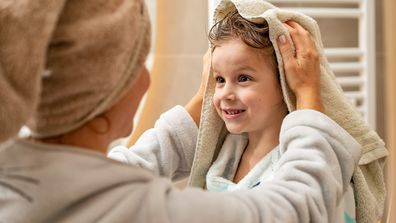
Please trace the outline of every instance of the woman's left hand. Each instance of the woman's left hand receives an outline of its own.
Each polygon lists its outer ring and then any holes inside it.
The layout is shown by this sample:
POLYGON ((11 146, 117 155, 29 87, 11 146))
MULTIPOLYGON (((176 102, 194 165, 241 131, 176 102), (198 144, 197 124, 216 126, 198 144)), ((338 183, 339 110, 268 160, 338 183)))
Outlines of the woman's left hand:
POLYGON ((314 109, 323 112, 323 106, 320 93, 320 65, 319 56, 313 38, 308 31, 296 22, 292 21, 287 21, 284 25, 289 31, 291 37, 295 47, 295 51, 294 51, 284 35, 281 35, 278 40, 279 47, 283 60, 286 79, 289 86, 296 96, 297 102, 297 109, 314 109))

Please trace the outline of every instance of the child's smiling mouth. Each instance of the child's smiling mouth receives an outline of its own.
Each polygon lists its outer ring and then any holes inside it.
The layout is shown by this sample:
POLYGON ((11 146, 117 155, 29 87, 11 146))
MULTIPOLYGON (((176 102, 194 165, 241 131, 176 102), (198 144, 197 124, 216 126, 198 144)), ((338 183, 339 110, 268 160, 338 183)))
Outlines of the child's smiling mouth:
POLYGON ((246 111, 247 110, 241 109, 222 109, 223 117, 226 119, 234 119, 239 118, 242 114, 242 113, 246 111))

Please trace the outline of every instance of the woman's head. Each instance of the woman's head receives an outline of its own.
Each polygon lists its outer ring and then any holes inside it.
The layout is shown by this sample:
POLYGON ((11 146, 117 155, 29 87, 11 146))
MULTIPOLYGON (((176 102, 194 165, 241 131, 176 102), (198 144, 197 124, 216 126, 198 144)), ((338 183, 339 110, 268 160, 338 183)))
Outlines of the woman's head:
POLYGON ((91 129, 99 133, 106 132, 116 137, 115 133, 122 134, 131 129, 135 107, 148 85, 147 71, 143 68, 150 46, 150 23, 144 0, 122 0, 116 1, 98 0, 93 4, 82 1, 68 1, 64 3, 53 1, 44 8, 37 1, 30 1, 26 4, 8 4, 4 11, 8 16, 0 18, 0 24, 5 31, 0 33, 0 94, 1 98, 0 119, 2 126, 0 133, 0 142, 15 136, 22 125, 28 125, 32 131, 32 138, 53 140, 72 135, 80 141, 88 141, 87 137, 77 137, 81 129, 91 129), (115 108, 125 107, 124 112, 119 112, 115 122, 109 123, 115 108))
MULTIPOLYGON (((96 117, 106 112, 124 97, 139 77, 150 46, 150 27, 148 15, 143 1, 110 1, 100 0, 100 9, 91 5, 87 5, 82 2, 68 3, 61 15, 49 45, 46 61, 46 72, 41 81, 42 90, 37 109, 27 124, 32 130, 33 138, 46 138, 64 134, 77 129, 96 117)), ((131 120, 123 125, 131 125, 131 120)), ((129 98, 140 101, 137 95, 136 98, 129 98)))
POLYGON ((209 37, 213 48, 212 61, 212 68, 214 77, 216 80, 216 86, 213 101, 218 114, 224 121, 229 131, 233 133, 251 132, 262 131, 281 121, 287 112, 286 106, 284 103, 278 77, 278 72, 276 60, 273 47, 269 39, 268 28, 267 24, 255 24, 243 18, 236 11, 228 14, 225 18, 214 25, 210 32, 209 37))

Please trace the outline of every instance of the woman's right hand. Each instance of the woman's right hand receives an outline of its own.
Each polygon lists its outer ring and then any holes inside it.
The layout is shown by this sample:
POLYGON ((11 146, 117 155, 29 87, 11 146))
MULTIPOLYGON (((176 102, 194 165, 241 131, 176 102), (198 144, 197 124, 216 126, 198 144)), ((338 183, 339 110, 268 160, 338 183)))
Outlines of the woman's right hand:
POLYGON ((309 32, 304 29, 301 25, 293 21, 288 21, 283 25, 288 29, 296 50, 295 53, 284 35, 281 35, 278 40, 279 49, 283 59, 286 79, 288 85, 296 96, 297 104, 297 109, 314 109, 323 112, 324 110, 320 93, 320 67, 319 56, 313 39, 309 32))
POLYGON ((209 74, 210 76, 211 57, 211 49, 209 48, 203 57, 203 69, 202 74, 200 87, 196 95, 200 96, 203 98, 205 91, 208 78, 209 74))
POLYGON ((193 119, 195 122, 198 127, 199 125, 200 119, 203 100, 204 95, 206 87, 208 77, 210 72, 211 60, 211 49, 209 48, 203 57, 203 68, 200 86, 197 92, 190 100, 185 107, 187 111, 193 119))

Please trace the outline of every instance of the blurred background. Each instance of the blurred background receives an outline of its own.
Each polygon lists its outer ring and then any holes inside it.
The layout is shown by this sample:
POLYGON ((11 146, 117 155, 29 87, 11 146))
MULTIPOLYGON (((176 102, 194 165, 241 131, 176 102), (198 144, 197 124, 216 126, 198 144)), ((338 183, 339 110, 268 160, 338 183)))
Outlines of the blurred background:
MULTIPOLYGON (((396 0, 269 0, 276 6, 300 11, 315 18, 320 26, 325 52, 338 81, 349 98, 372 128, 384 139, 391 154, 388 160, 386 169, 388 190, 388 203, 383 222, 396 222, 396 209, 392 200, 394 193, 396 168, 394 154, 396 147, 396 98, 396 78, 394 72, 396 72, 396 0)), ((135 128, 127 143, 132 144, 143 131, 153 126, 160 114, 177 104, 185 105, 198 89, 201 80, 202 58, 208 47, 207 35, 211 20, 210 16, 218 0, 202 0, 198 1, 170 0, 164 1, 146 0, 152 21, 153 37, 153 44, 147 64, 151 71, 152 79, 151 86, 142 103, 135 121, 135 128)))

